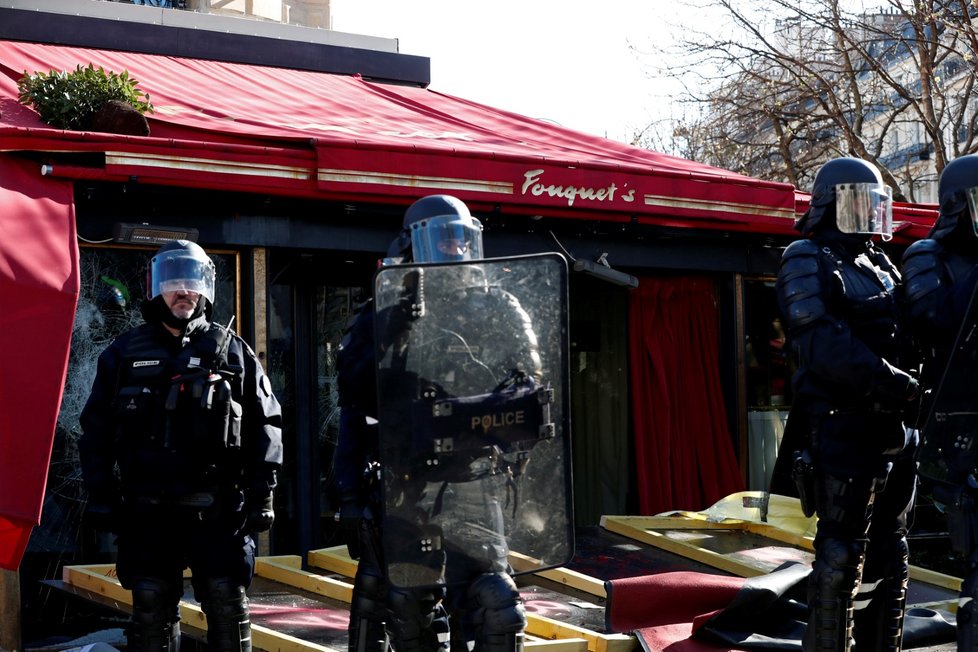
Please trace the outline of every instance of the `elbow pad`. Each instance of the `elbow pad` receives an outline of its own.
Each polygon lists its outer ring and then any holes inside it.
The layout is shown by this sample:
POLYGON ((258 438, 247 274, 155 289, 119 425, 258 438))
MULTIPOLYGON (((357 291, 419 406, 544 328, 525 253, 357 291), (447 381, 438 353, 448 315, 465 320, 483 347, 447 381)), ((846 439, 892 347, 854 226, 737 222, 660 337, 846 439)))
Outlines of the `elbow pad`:
POLYGON ((933 319, 937 310, 937 292, 943 284, 943 265, 938 255, 941 250, 940 244, 934 239, 925 239, 913 243, 906 251, 902 259, 901 269, 904 279, 904 290, 911 314, 915 319, 933 319))

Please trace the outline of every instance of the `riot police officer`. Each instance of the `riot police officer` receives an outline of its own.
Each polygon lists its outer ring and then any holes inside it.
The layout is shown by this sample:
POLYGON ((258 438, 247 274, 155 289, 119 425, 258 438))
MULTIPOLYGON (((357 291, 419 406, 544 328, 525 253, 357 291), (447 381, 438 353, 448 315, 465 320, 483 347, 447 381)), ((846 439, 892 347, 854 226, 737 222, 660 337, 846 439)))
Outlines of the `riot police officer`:
MULTIPOLYGON (((959 332, 968 324, 968 311, 978 277, 978 155, 966 155, 951 161, 942 172, 939 181, 939 215, 928 237, 912 244, 903 255, 902 266, 914 334, 922 353, 922 382, 927 391, 922 417, 927 417, 931 395, 941 386, 943 376, 950 390, 968 382, 964 379, 944 376, 959 332)), ((956 613, 958 650, 973 650, 978 643, 978 545, 978 512, 975 507, 978 496, 978 457, 971 446, 945 441, 949 431, 932 432, 929 421, 924 429, 921 475, 933 492, 936 501, 944 506, 952 545, 966 562, 966 575, 961 587, 959 606, 956 613), (926 463, 932 457, 937 458, 937 464, 926 463)), ((973 389, 963 386, 964 404, 974 405, 973 389)))
POLYGON ((83 430, 79 443, 83 480, 89 496, 85 517, 118 535, 117 577, 132 594, 132 619, 127 633, 129 649, 139 651, 179 650, 179 602, 183 595, 183 570, 191 568, 194 594, 207 618, 207 636, 210 649, 235 652, 251 650, 249 609, 245 591, 253 577, 255 545, 251 533, 268 530, 274 519, 272 494, 283 459, 280 406, 253 350, 229 328, 209 321, 215 296, 215 265, 198 244, 178 239, 162 246, 148 264, 146 298, 140 306, 145 322, 117 337, 100 356, 92 391, 79 421, 83 430))
MULTIPOLYGON (((512 314, 513 300, 493 291, 479 292, 477 302, 461 288, 438 287, 419 279, 415 273, 405 290, 405 301, 375 314, 372 300, 362 309, 344 339, 339 355, 339 383, 341 426, 335 463, 337 486, 341 500, 339 516, 351 555, 359 558, 349 630, 351 652, 378 652, 386 649, 388 638, 396 651, 475 650, 481 652, 511 652, 522 649, 527 616, 508 565, 504 546, 497 546, 495 555, 475 563, 463 555, 437 556, 432 585, 404 586, 391 581, 381 537, 397 537, 396 532, 380 532, 384 507, 380 494, 381 462, 378 448, 377 355, 408 356, 405 336, 411 329, 421 294, 427 311, 449 308, 454 315, 485 315, 475 330, 460 323, 452 324, 453 336, 468 338, 465 350, 486 350, 507 340, 526 340, 524 363, 530 374, 540 371, 532 329, 525 314, 513 321, 503 316, 512 314), (519 333, 511 338, 489 327, 488 315, 513 325, 519 333)), ((433 263, 481 259, 481 226, 462 201, 445 194, 424 197, 407 208, 402 230, 389 248, 387 262, 433 263)), ((441 356, 426 368, 427 386, 458 395, 466 394, 466 377, 477 372, 460 364, 441 374, 451 361, 441 356)), ((465 491, 485 491, 461 467, 469 468, 468 462, 452 470, 442 468, 457 482, 447 493, 448 477, 439 477, 438 510, 452 511, 465 491)), ((413 507, 424 488, 405 485, 401 500, 413 507)), ((483 494, 479 502, 497 509, 494 497, 483 494)), ((493 536, 483 530, 482 540, 493 536)))
POLYGON ((898 271, 872 237, 891 237, 891 194, 875 167, 859 159, 846 157, 828 161, 816 173, 809 208, 794 226, 805 237, 790 244, 783 253, 776 284, 777 297, 799 367, 793 378, 795 398, 788 420, 808 434, 807 449, 799 451, 798 468, 803 505, 818 514, 815 554, 808 590, 810 616, 802 646, 807 652, 849 650, 853 642, 861 650, 901 650, 903 618, 908 577, 907 518, 915 497, 916 472, 913 457, 917 433, 903 427, 903 410, 918 394, 917 380, 903 368, 901 358, 909 348, 900 329, 897 294, 901 281, 898 271))

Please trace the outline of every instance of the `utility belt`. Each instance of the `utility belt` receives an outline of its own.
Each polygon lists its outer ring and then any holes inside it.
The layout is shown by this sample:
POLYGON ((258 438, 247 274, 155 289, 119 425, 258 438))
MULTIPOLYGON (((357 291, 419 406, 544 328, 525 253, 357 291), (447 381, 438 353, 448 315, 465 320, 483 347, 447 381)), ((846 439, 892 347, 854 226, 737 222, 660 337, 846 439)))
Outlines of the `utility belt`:
POLYGON ((202 521, 210 521, 217 520, 229 514, 241 511, 243 504, 243 496, 242 492, 226 493, 211 491, 202 491, 172 496, 149 495, 143 494, 125 498, 125 503, 137 511, 159 509, 170 511, 202 521))

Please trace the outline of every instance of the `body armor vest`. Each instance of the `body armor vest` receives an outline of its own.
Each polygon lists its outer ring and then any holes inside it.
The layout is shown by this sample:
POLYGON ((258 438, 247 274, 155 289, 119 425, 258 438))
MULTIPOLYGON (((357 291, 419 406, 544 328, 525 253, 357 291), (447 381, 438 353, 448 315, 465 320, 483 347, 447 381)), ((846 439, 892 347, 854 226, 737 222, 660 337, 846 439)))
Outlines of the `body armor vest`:
POLYGON ((233 487, 240 468, 238 458, 241 442, 241 405, 233 396, 240 396, 241 370, 228 368, 226 348, 231 336, 223 327, 214 325, 174 354, 161 343, 154 327, 145 325, 136 329, 125 349, 120 366, 116 396, 116 432, 123 483, 126 493, 152 497, 176 497, 197 492, 233 487))
POLYGON ((895 364, 899 361, 901 351, 898 335, 898 315, 895 291, 900 278, 898 272, 884 256, 871 249, 845 261, 845 255, 827 246, 823 246, 820 253, 824 265, 831 273, 835 284, 834 295, 827 301, 848 324, 854 335, 862 341, 877 355, 895 364))

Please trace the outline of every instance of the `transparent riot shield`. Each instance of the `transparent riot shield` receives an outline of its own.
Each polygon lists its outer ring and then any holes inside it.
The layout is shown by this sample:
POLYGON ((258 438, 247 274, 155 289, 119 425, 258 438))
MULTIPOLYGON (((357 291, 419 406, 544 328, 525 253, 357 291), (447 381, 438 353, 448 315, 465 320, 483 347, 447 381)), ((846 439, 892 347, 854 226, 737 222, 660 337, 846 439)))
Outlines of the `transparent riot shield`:
POLYGON ((567 563, 573 555, 570 434, 568 420, 567 270, 563 257, 551 254, 434 265, 399 265, 379 269, 375 281, 379 435, 384 496, 383 551, 390 581, 400 587, 418 587, 465 582, 481 572, 533 572, 567 563))
POLYGON ((919 471, 921 475, 932 480, 961 485, 978 462, 976 443, 978 434, 978 368, 978 287, 971 298, 967 311, 949 359, 938 386, 931 397, 927 417, 921 432, 921 449, 919 455, 919 471))

